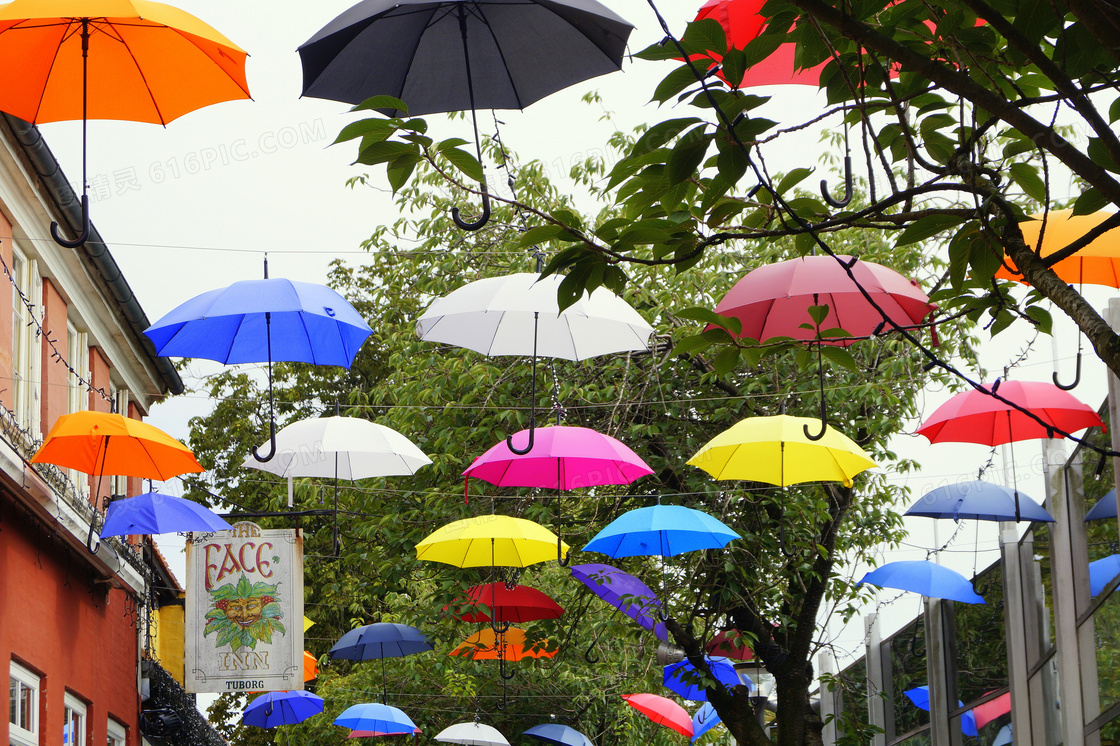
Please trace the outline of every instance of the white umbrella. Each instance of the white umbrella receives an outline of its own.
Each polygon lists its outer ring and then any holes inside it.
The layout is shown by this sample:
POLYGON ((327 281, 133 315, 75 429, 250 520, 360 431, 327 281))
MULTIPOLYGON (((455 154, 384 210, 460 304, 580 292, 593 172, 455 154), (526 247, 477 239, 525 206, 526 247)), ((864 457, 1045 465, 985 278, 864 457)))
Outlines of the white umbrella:
POLYGON ((460 723, 449 726, 435 736, 434 740, 447 743, 461 744, 465 746, 511 746, 505 738, 498 730, 491 726, 474 722, 472 723, 460 723))
POLYGON ((529 355, 578 361, 606 354, 647 350, 652 328, 629 304, 605 288, 597 288, 560 312, 556 294, 564 276, 552 275, 542 278, 537 273, 518 273, 502 277, 482 279, 463 286, 444 297, 436 299, 417 321, 417 333, 422 339, 470 349, 490 356, 529 355))

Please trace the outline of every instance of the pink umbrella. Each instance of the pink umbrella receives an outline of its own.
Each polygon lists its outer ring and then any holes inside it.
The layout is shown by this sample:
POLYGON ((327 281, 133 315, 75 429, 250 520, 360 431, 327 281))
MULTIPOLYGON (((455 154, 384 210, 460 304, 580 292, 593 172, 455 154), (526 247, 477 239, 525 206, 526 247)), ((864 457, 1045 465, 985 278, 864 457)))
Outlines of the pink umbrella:
MULTIPOLYGON (((498 486, 526 487, 557 490, 557 500, 561 491, 606 485, 629 484, 653 471, 636 453, 615 438, 585 427, 571 426, 555 426, 534 429, 532 449, 523 455, 509 448, 522 449, 517 443, 528 443, 530 430, 523 430, 498 443, 476 459, 463 473, 466 484, 472 476, 498 486)), ((558 560, 566 566, 567 560, 561 558, 558 543, 558 560)))
POLYGON ((628 704, 658 724, 663 725, 691 738, 694 732, 691 718, 686 710, 671 699, 658 695, 646 693, 620 695, 628 704))
POLYGON ((1012 708, 1010 691, 998 697, 980 705, 975 706, 972 710, 976 723, 977 728, 981 728, 1002 715, 1010 713, 1012 708))

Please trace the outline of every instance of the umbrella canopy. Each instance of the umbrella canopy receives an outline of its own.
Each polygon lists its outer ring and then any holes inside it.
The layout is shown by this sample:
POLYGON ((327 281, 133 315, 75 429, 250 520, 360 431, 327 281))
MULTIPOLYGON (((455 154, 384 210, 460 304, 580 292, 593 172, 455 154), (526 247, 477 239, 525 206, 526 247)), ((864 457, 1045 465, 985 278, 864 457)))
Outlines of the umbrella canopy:
POLYGON ((419 731, 408 715, 398 708, 378 703, 364 703, 351 706, 339 715, 332 723, 355 730, 376 731, 387 735, 412 734, 419 731))
POLYGON ((646 693, 620 695, 629 705, 648 717, 656 723, 670 728, 690 738, 693 734, 692 720, 685 709, 672 700, 658 695, 646 693))
POLYGON ((1085 517, 1086 521, 1117 517, 1117 503, 1116 492, 1115 488, 1104 495, 1087 513, 1085 517))
POLYGON ((677 505, 658 505, 629 511, 607 525, 584 547, 584 551, 595 551, 615 557, 658 555, 668 557, 687 552, 722 547, 740 536, 716 518, 700 511, 677 505))
POLYGON ((533 355, 536 338, 536 356, 579 361, 607 354, 647 350, 652 327, 624 300, 604 288, 597 288, 561 312, 557 300, 558 289, 564 278, 559 275, 540 276, 534 273, 519 273, 472 282, 433 302, 417 321, 417 334, 426 341, 439 342, 473 350, 489 356, 533 355))
MULTIPOLYGON (((495 485, 564 490, 565 491, 611 484, 627 484, 654 472, 636 453, 616 439, 589 428, 572 426, 535 427, 533 447, 527 454, 512 452, 504 439, 473 461, 470 467, 463 472, 464 476, 478 478, 495 485)), ((524 430, 511 436, 515 447, 521 447, 528 441, 528 431, 524 430)))
MULTIPOLYGON (((860 284, 855 283, 837 260, 829 256, 808 256, 761 266, 740 279, 716 306, 715 313, 739 319, 742 323, 741 336, 761 342, 776 337, 786 337, 801 341, 816 341, 817 331, 808 310, 812 306, 828 305, 829 312, 820 325, 821 331, 839 327, 854 338, 869 337, 883 321, 883 316, 868 303, 859 286, 865 289, 893 322, 904 327, 919 325, 936 307, 915 283, 890 269, 874 263, 857 260, 851 269, 860 284), (811 329, 802 328, 801 324, 810 324, 811 329)), ((826 340, 834 344, 849 344, 852 339, 840 337, 826 340)), ((841 260, 848 261, 852 257, 840 256, 841 260)))
POLYGON ((704 702, 703 704, 692 717, 693 734, 690 741, 695 742, 706 732, 722 721, 709 702, 704 702))
POLYGON ((566 725, 550 723, 535 726, 523 732, 524 735, 559 746, 595 746, 588 737, 582 733, 566 725))
POLYGON ((350 734, 346 737, 349 739, 356 738, 373 737, 394 736, 405 735, 407 736, 419 734, 421 731, 417 726, 412 733, 391 733, 373 730, 352 730, 350 734))
POLYGON ((284 477, 334 477, 351 481, 373 477, 411 475, 432 461, 407 438, 392 428, 359 418, 334 416, 305 419, 286 426, 276 433, 277 453, 270 461, 260 462, 250 456, 244 460, 243 466, 262 470, 284 477))
POLYGON ((574 578, 580 581, 599 597, 633 619, 642 627, 653 632, 658 639, 668 642, 668 636, 664 624, 657 619, 657 613, 660 603, 653 591, 639 579, 612 566, 604 564, 591 563, 571 566, 570 570, 574 578))
POLYGON ((1098 596, 1116 576, 1120 574, 1120 554, 1114 554, 1089 563, 1089 577, 1091 596, 1098 596))
POLYGON ((949 442, 975 443, 992 446, 1025 440, 1058 437, 1048 426, 1072 433, 1093 426, 1103 427, 1103 422, 1094 410, 1069 393, 1051 383, 1024 381, 1005 381, 997 387, 999 395, 1034 414, 1046 424, 1041 424, 1022 412, 988 394, 994 387, 989 386, 982 390, 974 389, 957 394, 939 407, 916 431, 932 443, 949 442))
POLYGON ((985 481, 971 481, 948 484, 928 492, 906 511, 904 515, 934 518, 970 519, 989 521, 1010 521, 1023 520, 1047 522, 1055 522, 1046 509, 1024 493, 985 481))
POLYGON ((233 529, 229 523, 206 507, 190 500, 156 492, 148 492, 138 496, 113 500, 108 506, 101 537, 148 534, 149 535, 182 532, 211 532, 233 529))
POLYGON ((336 17, 299 48, 303 69, 303 95, 356 104, 376 95, 390 95, 406 101, 411 115, 479 109, 522 109, 545 96, 586 79, 619 70, 631 25, 595 0, 551 0, 511 3, 505 0, 365 0, 336 17))
POLYGON ((972 708, 972 712, 977 729, 981 728, 1003 715, 1010 713, 1012 709, 1012 705, 1010 692, 1006 692, 1001 696, 972 708))
MULTIPOLYGON (((523 519, 497 515, 484 515, 453 522, 438 529, 416 545, 417 559, 444 563, 463 568, 493 566, 523 567, 555 558, 558 539, 555 534, 537 523, 523 519)), ((563 552, 567 552, 569 548, 566 543, 562 543, 563 552)))
POLYGON ((432 650, 432 646, 420 630, 404 624, 380 622, 359 627, 346 632, 330 650, 330 657, 335 659, 364 660, 393 657, 401 657, 432 650))
POLYGON ((303 657, 304 683, 314 680, 318 677, 318 662, 316 657, 306 650, 303 657))
MULTIPOLYGON (((686 659, 663 667, 663 685, 671 691, 687 700, 704 702, 708 701, 704 685, 699 680, 699 671, 686 659)), ((714 678, 728 690, 740 685, 746 685, 749 689, 753 689, 753 684, 748 677, 741 678, 727 658, 704 656, 707 662, 714 678)))
POLYGON ((32 463, 50 463, 96 475, 123 475, 164 481, 185 473, 195 473, 203 471, 190 449, 161 430, 149 424, 117 414, 92 411, 80 411, 59 417, 32 459, 32 463))
MULTIPOLYGON (((918 708, 926 711, 930 711, 929 695, 928 686, 922 685, 903 692, 911 702, 918 708)), ((962 734, 974 737, 978 736, 977 725, 972 711, 967 711, 961 717, 962 734)), ((958 707, 962 707, 963 703, 958 700, 958 707)))
POLYGON ((1013 732, 1011 724, 1008 724, 1000 728, 992 742, 992 746, 1010 746, 1013 742, 1013 732))
POLYGON ((706 644, 705 649, 708 654, 743 661, 750 661, 754 659, 753 650, 749 647, 739 631, 735 630, 725 630, 719 632, 706 644))
POLYGON ((876 465, 854 441, 830 427, 826 427, 822 438, 814 441, 805 435, 805 428, 818 426, 818 420, 782 415, 746 418, 716 436, 701 448, 687 463, 705 470, 716 479, 757 481, 784 487, 803 482, 837 481, 851 487, 853 477, 876 465))
POLYGON ((242 724, 264 728, 270 728, 282 725, 298 723, 324 711, 324 699, 306 690, 269 692, 258 697, 247 705, 242 716, 242 724))
POLYGON ((974 591, 970 582, 961 574, 928 560, 922 561, 899 561, 888 563, 864 575, 858 584, 869 584, 884 588, 890 588, 915 592, 927 597, 947 599, 968 603, 985 603, 984 599, 974 591))
POLYGON ((449 726, 433 737, 435 741, 460 744, 464 746, 510 746, 508 742, 496 728, 482 723, 475 722, 471 723, 460 723, 449 726))
POLYGON ((518 661, 523 659, 552 658, 558 653, 557 649, 547 649, 548 639, 529 639, 524 630, 516 627, 510 627, 506 630, 497 632, 489 627, 469 637, 452 650, 448 655, 468 658, 474 660, 491 660, 518 661))
POLYGON ((466 597, 452 604, 450 608, 454 611, 456 618, 473 623, 486 622, 505 622, 520 623, 538 620, 559 618, 564 610, 548 595, 530 586, 518 585, 509 586, 501 581, 474 586, 468 589, 466 597))
MULTIPOLYGON (((1112 229, 1102 234, 1071 256, 1057 262, 1050 268, 1064 281, 1071 284, 1092 284, 1120 288, 1120 230, 1112 229)), ((1029 216, 1032 218, 1019 223, 1026 244, 1035 249, 1036 253, 1045 258, 1077 240, 1102 223, 1112 217, 1112 213, 1100 211, 1085 215, 1074 215, 1072 208, 1029 216)), ((995 274, 996 278, 1025 282, 1009 257, 1005 257, 1006 264, 1002 264, 995 274)))
POLYGON ((349 367, 360 346, 372 332, 365 320, 340 294, 324 285, 274 278, 236 282, 227 287, 209 291, 184 302, 157 321, 143 333, 153 341, 158 355, 207 359, 227 364, 285 361, 349 367))

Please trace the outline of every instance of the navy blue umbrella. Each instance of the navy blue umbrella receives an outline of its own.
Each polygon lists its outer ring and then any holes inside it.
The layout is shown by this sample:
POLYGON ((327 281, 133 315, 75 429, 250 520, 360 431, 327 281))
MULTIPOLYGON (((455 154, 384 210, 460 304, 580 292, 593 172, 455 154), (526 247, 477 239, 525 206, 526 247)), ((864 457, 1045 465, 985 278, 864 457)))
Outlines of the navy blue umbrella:
POLYGON ((1117 517, 1117 505, 1116 490, 1113 489, 1100 499, 1088 512, 1085 517, 1086 521, 1117 517))
POLYGON ((270 728, 282 725, 298 723, 324 711, 324 699, 310 692, 303 690, 291 691, 269 692, 254 699, 244 710, 242 720, 243 724, 264 728, 270 728))
POLYGON ((969 580, 959 573, 928 560, 922 561, 899 561, 888 563, 866 574, 858 583, 915 592, 928 597, 953 600, 965 603, 985 603, 984 599, 975 592, 969 580))
MULTIPOLYGON (((380 622, 353 629, 343 635, 329 652, 330 657, 351 660, 361 660, 382 659, 383 685, 386 681, 384 658, 401 657, 433 650, 425 635, 413 627, 401 624, 380 622)), ((363 730, 380 730, 376 728, 359 728, 363 730)), ((382 696, 387 700, 387 689, 382 696)))
MULTIPOLYGON (((904 691, 904 693, 911 702, 918 708, 928 712, 930 710, 929 693, 927 684, 904 691)), ((962 731, 965 736, 978 737, 978 730, 973 712, 970 710, 961 716, 962 731)), ((963 706, 963 702, 958 701, 958 707, 963 706)))
MULTIPOLYGON (((707 696, 704 688, 699 679, 700 674, 689 661, 686 659, 663 667, 663 685, 686 700, 707 702, 707 696)), ((740 677, 727 658, 705 656, 713 677, 729 690, 735 686, 746 685, 750 691, 755 687, 749 677, 740 677)))
POLYGON ((906 511, 904 515, 937 518, 950 518, 954 520, 970 519, 989 521, 1014 521, 1023 520, 1047 522, 1054 522, 1053 517, 1039 504, 1024 493, 996 484, 979 480, 945 485, 925 494, 906 511))
POLYGON ((180 532, 210 532, 233 529, 229 523, 201 504, 182 498, 156 492, 149 492, 133 497, 113 500, 108 506, 104 525, 100 537, 135 535, 151 535, 180 532))
POLYGON ((721 722, 719 715, 715 711, 710 702, 705 702, 694 714, 692 719, 693 729, 693 734, 690 741, 694 743, 703 735, 713 727, 721 722))
POLYGON ((734 539, 740 538, 738 534, 717 519, 703 512, 682 506, 658 505, 629 511, 616 519, 603 529, 584 547, 584 551, 596 551, 614 557, 658 555, 668 557, 687 552, 722 547, 734 539))
POLYGON ((523 732, 523 734, 542 741, 560 746, 594 746, 590 739, 582 733, 566 725, 549 723, 535 726, 523 732))
POLYGON ((1116 576, 1120 574, 1120 554, 1114 554, 1089 563, 1089 576, 1091 595, 1095 596, 1099 595, 1116 576))
POLYGON ((351 706, 337 717, 332 723, 355 730, 374 731, 388 735, 413 734, 416 730, 416 726, 406 713, 395 707, 377 703, 364 703, 351 706))

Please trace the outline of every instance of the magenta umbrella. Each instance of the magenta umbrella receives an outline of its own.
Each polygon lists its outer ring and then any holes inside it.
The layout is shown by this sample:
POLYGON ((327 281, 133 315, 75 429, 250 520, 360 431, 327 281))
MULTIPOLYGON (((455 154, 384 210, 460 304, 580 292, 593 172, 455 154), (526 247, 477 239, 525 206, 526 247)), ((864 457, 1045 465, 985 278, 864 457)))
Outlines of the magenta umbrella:
MULTIPOLYGON (((559 492, 576 489, 608 485, 629 484, 653 471, 634 451, 616 439, 588 428, 575 426, 554 426, 535 429, 533 449, 522 455, 509 447, 521 450, 530 438, 530 430, 523 430, 498 443, 476 459, 463 473, 466 484, 471 476, 498 486, 556 489, 559 511, 559 492)), ((558 527, 558 561, 566 567, 568 560, 561 556, 558 527)))

